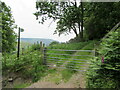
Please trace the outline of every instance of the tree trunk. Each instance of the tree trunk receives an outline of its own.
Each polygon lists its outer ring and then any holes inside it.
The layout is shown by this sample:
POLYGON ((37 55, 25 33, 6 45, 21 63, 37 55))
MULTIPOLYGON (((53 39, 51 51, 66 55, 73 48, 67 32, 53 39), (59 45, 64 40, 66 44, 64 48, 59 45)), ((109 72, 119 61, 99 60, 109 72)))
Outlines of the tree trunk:
POLYGON ((72 30, 73 30, 76 36, 77 38, 78 36, 78 34, 75 27, 73 26, 72 30))
POLYGON ((80 22, 78 22, 78 26, 79 32, 79 38, 81 41, 81 31, 80 26, 80 22))
POLYGON ((81 18, 81 29, 80 36, 82 42, 83 40, 83 12, 84 14, 83 9, 83 5, 82 0, 81 1, 81 13, 82 11, 81 18))

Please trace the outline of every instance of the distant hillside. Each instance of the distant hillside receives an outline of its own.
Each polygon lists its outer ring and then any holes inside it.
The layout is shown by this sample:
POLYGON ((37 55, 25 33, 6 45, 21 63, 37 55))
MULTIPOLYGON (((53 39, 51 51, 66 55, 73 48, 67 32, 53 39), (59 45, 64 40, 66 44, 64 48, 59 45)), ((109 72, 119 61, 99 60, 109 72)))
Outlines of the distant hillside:
POLYGON ((33 43, 31 44, 36 43, 38 42, 36 41, 41 42, 41 40, 44 44, 45 42, 45 45, 48 45, 52 42, 56 40, 49 39, 39 38, 21 38, 21 42, 33 43))

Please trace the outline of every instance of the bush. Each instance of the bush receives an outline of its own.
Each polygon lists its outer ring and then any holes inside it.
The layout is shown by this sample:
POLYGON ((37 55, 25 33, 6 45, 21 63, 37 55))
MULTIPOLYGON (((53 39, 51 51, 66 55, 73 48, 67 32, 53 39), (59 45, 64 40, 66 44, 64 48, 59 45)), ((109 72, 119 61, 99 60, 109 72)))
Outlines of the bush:
POLYGON ((5 76, 12 73, 20 73, 20 76, 24 78, 25 79, 31 78, 33 82, 35 82, 39 80, 44 74, 44 73, 46 70, 47 69, 46 66, 42 65, 42 53, 41 55, 40 51, 33 51, 35 52, 30 52, 26 54, 22 55, 21 54, 19 58, 20 59, 16 58, 16 55, 5 54, 2 58, 2 71, 5 71, 1 74, 3 74, 3 76, 5 76))
POLYGON ((59 44, 59 42, 55 41, 54 41, 49 44, 51 46, 57 44, 59 44))
POLYGON ((115 32, 111 32, 107 38, 102 40, 102 42, 98 51, 100 55, 100 56, 104 57, 104 61, 102 64, 101 59, 101 57, 96 57, 94 58, 96 59, 92 60, 92 63, 89 70, 88 71, 87 76, 88 74, 87 79, 87 87, 90 88, 114 88, 119 89, 120 87, 120 29, 119 29, 115 32))
POLYGON ((40 44, 38 42, 37 44, 33 44, 31 47, 31 51, 38 50, 40 50, 40 44))

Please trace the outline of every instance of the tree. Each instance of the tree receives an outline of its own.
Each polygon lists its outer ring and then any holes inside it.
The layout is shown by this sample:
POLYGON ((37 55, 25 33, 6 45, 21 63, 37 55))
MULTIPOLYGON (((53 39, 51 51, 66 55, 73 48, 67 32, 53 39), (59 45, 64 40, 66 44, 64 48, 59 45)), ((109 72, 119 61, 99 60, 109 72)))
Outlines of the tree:
POLYGON ((14 31, 13 31, 15 27, 14 20, 12 16, 10 7, 7 6, 4 2, 0 2, 0 6, 2 7, 1 11, 2 15, 2 19, 1 23, 2 29, 0 29, 0 31, 2 34, 2 52, 10 52, 14 50, 15 50, 16 40, 16 35, 14 31))
POLYGON ((80 32, 80 29, 78 32, 77 29, 80 22, 80 8, 76 8, 75 6, 70 6, 72 7, 68 7, 65 11, 63 15, 57 23, 57 27, 55 32, 59 32, 59 35, 64 33, 68 33, 71 32, 72 29, 75 34, 77 38, 78 37, 80 32))
POLYGON ((113 26, 117 24, 120 20, 120 2, 98 2, 100 3, 96 2, 88 2, 90 3, 85 3, 85 7, 84 20, 85 20, 84 24, 85 24, 84 26, 89 39, 91 40, 95 39, 99 39, 103 37, 108 31, 112 29, 113 26))
MULTIPOLYGON (((83 40, 83 20, 84 14, 83 16, 84 12, 84 9, 82 0, 81 1, 81 33, 80 31, 81 40, 83 40)), ((80 25, 79 24, 79 26, 80 26, 80 25)))
POLYGON ((65 33, 69 34, 71 31, 72 29, 75 34, 77 38, 78 37, 80 36, 82 40, 83 36, 83 22, 81 23, 82 18, 81 17, 81 9, 84 9, 79 7, 83 4, 81 4, 77 3, 76 0, 73 2, 46 2, 48 1, 44 2, 36 2, 36 7, 38 11, 35 14, 36 18, 37 16, 37 20, 41 17, 42 17, 40 22, 38 22, 43 24, 45 20, 49 19, 47 18, 52 18, 54 22, 55 21, 58 20, 57 25, 57 29, 56 27, 55 33, 59 33, 60 36, 61 34, 65 33), (79 27, 82 26, 81 28, 79 27), (81 29, 82 27, 82 31, 81 29))

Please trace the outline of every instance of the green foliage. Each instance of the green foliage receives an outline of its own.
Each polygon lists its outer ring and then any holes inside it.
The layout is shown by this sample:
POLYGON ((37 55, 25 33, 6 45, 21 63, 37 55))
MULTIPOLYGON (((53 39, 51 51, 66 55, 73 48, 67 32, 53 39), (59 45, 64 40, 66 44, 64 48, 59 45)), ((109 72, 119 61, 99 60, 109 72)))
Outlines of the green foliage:
POLYGON ((0 29, 0 33, 2 33, 2 51, 5 52, 10 52, 14 50, 15 50, 16 42, 16 35, 14 31, 13 31, 16 26, 15 26, 13 17, 12 16, 10 7, 8 7, 5 3, 0 1, 0 5, 1 9, 2 13, 1 11, 2 15, 2 22, 0 22, 2 27, 2 29, 0 29))
POLYGON ((73 61, 69 62, 66 66, 67 69, 72 72, 78 72, 76 71, 77 67, 76 69, 76 63, 78 62, 71 62, 73 61))
POLYGON ((55 32, 57 33, 58 31, 59 35, 60 35, 64 33, 68 33, 67 34, 71 32, 72 30, 75 34, 77 38, 78 37, 80 32, 76 29, 79 29, 78 25, 80 25, 81 19, 81 10, 79 5, 78 8, 76 4, 78 3, 74 2, 76 3, 68 7, 64 10, 64 14, 63 15, 61 19, 60 17, 60 19, 57 23, 57 27, 55 32))
POLYGON ((48 49, 61 49, 74 50, 72 49, 77 50, 78 50, 82 48, 89 43, 91 42, 80 42, 78 43, 64 43, 58 44, 51 46, 48 47, 48 49))
POLYGON ((98 41, 90 41, 88 42, 72 43, 66 43, 56 44, 52 46, 49 46, 48 49, 48 51, 46 52, 51 53, 53 54, 50 54, 46 57, 48 58, 47 62, 50 63, 54 63, 57 67, 61 67, 59 66, 64 65, 67 69, 73 71, 77 71, 74 69, 79 69, 81 65, 86 63, 86 60, 91 60, 89 59, 93 57, 90 57, 93 56, 94 53, 88 52, 83 52, 67 51, 59 51, 49 50, 50 49, 58 49, 73 50, 93 50, 94 46, 94 43, 98 41), (56 54, 69 54, 67 55, 54 55, 56 54), (72 60, 75 59, 84 59, 80 61, 79 60, 75 61, 77 60, 72 60), (84 55, 82 56, 71 56, 73 55, 84 55), (56 57, 51 59, 53 60, 51 60, 50 61, 51 57, 56 57), (83 56, 85 55, 91 55, 91 56, 83 56), (84 63, 79 63, 79 62, 83 62, 84 63), (65 59, 66 58, 68 59, 65 59))
POLYGON ((22 42, 21 40, 20 45, 21 43, 21 48, 26 48, 32 45, 32 43, 26 42, 22 42))
MULTIPOLYGON (((24 84, 20 84, 14 85, 14 88, 20 88, 24 88, 30 85, 29 83, 22 83, 24 84)), ((15 89, 17 90, 19 89, 15 89)))
POLYGON ((86 2, 84 8, 85 6, 84 17, 84 25, 86 32, 86 36, 87 36, 89 40, 98 39, 102 38, 108 31, 112 29, 112 27, 116 25, 120 20, 120 9, 119 5, 120 7, 120 2, 86 2))
MULTIPOLYGON (((70 43, 79 43, 81 39, 77 36, 77 37, 72 38, 67 42, 70 43)), ((82 40, 82 42, 84 41, 88 41, 87 40, 85 36, 82 40)), ((84 35, 83 34, 83 36, 84 36, 84 35)))
POLYGON ((63 80, 65 81, 63 82, 67 82, 72 76, 75 72, 74 72, 70 70, 66 69, 62 71, 61 70, 63 80))
POLYGON ((67 69, 61 70, 60 71, 53 69, 49 69, 47 73, 48 73, 49 76, 47 77, 47 81, 51 81, 56 83, 57 85, 61 83, 61 82, 65 82, 65 83, 71 78, 73 74, 74 74, 76 73, 72 71, 67 69))
POLYGON ((35 15, 37 19, 41 18, 40 23, 42 23, 42 24, 48 19, 53 19, 53 21, 56 21, 57 19, 57 26, 55 31, 55 35, 57 33, 60 35, 64 33, 64 34, 68 34, 72 31, 75 33, 76 37, 75 41, 100 39, 101 38, 110 30, 111 30, 114 25, 120 21, 120 2, 99 2, 101 3, 95 2, 89 2, 79 3, 75 1, 71 2, 51 2, 45 1, 47 2, 41 2, 37 1, 36 4, 37 11, 35 14, 35 15), (83 25, 84 25, 85 30, 82 29, 83 25), (84 18, 84 20, 83 20, 83 16, 84 18), (83 15, 84 12, 84 16, 83 15))
POLYGON ((120 87, 120 76, 119 78, 120 72, 120 28, 115 32, 110 32, 108 37, 102 40, 102 42, 100 46, 99 51, 100 57, 96 57, 92 62, 91 66, 88 72, 88 76, 87 79, 88 79, 87 83, 87 87, 90 88, 114 88, 119 89, 120 87), (104 56, 104 63, 101 62, 101 56, 104 56))
POLYGON ((38 43, 36 44, 34 44, 30 47, 31 51, 38 50, 40 50, 40 44, 38 43))
MULTIPOLYGON (((71 43, 67 44, 69 43, 63 44, 56 44, 52 46, 49 46, 48 49, 60 49, 73 50, 78 50, 83 48, 81 47, 83 47, 89 43, 91 42, 82 42, 80 43, 71 43)), ((55 64, 59 66, 60 65, 61 65, 66 61, 68 60, 66 59, 65 61, 65 59, 61 61, 59 58, 70 58, 72 57, 70 55, 74 54, 75 53, 77 52, 73 51, 60 51, 48 50, 48 54, 49 53, 62 54, 71 54, 68 56, 64 55, 53 55, 55 54, 48 55, 48 60, 50 56, 51 57, 58 57, 54 59, 56 60, 51 60, 51 62, 57 63, 55 64), (59 62, 59 60, 60 60, 60 61, 59 62)))
POLYGON ((2 58, 2 70, 4 71, 3 74, 4 75, 8 74, 9 73, 20 73, 21 77, 25 78, 26 79, 31 78, 33 81, 34 82, 38 81, 44 74, 44 72, 45 72, 47 68, 43 65, 41 64, 43 63, 42 60, 42 53, 41 55, 40 51, 32 51, 34 52, 24 53, 24 55, 20 55, 19 59, 15 57, 17 56, 15 55, 5 54, 2 58))
POLYGON ((51 46, 57 44, 59 44, 59 42, 55 41, 54 41, 49 44, 51 46))
MULTIPOLYGON (((69 1, 63 2, 47 2, 49 1, 42 2, 38 1, 36 2, 36 6, 37 12, 33 15, 35 15, 37 20, 41 17, 41 20, 38 22, 43 24, 47 19, 53 19, 53 21, 59 20, 57 22, 57 26, 55 31, 54 34, 58 34, 57 33, 60 35, 63 34, 67 34, 65 33, 69 34, 72 30, 75 34, 77 38, 80 34, 81 32, 82 34, 82 29, 80 30, 80 24, 82 21, 82 15, 81 8, 80 8, 82 3, 80 4, 75 1, 73 2, 67 2, 69 1), (77 30, 78 28, 79 30, 77 30)), ((83 26, 82 24, 81 26, 83 26)))

